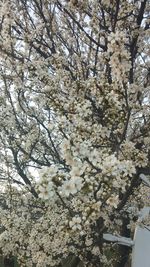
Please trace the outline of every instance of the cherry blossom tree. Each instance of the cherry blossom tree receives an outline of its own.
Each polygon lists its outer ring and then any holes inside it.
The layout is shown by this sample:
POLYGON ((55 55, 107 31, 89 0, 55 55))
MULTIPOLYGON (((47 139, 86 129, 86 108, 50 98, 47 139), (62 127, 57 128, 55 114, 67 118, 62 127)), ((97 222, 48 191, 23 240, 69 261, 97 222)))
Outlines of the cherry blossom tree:
POLYGON ((124 267, 130 254, 130 248, 113 246, 103 239, 103 234, 107 232, 128 237, 132 237, 140 208, 149 204, 150 144, 149 129, 150 125, 149 80, 150 65, 149 60, 149 15, 150 7, 147 0, 67 0, 0 0, 0 126, 1 152, 0 179, 1 183, 0 248, 3 254, 9 256, 16 256, 21 266, 33 267, 62 266, 67 258, 71 266, 79 266, 82 261, 83 266, 94 267, 104 266, 124 267))

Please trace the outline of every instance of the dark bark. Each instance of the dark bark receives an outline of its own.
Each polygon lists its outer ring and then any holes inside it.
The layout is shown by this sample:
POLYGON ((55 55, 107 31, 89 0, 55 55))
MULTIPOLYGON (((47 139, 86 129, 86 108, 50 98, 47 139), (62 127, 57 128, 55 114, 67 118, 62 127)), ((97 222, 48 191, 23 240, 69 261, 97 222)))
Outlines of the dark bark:
MULTIPOLYGON (((126 264, 128 260, 129 254, 131 252, 131 248, 127 246, 119 245, 118 250, 120 258, 119 262, 117 263, 116 267, 125 267, 125 263, 126 264)), ((130 231, 127 227, 127 225, 128 225, 130 221, 128 216, 126 216, 125 218, 124 216, 121 232, 121 236, 130 237, 130 231)))
POLYGON ((7 258, 9 257, 5 257, 4 260, 4 267, 15 267, 15 265, 14 258, 12 257, 7 258))

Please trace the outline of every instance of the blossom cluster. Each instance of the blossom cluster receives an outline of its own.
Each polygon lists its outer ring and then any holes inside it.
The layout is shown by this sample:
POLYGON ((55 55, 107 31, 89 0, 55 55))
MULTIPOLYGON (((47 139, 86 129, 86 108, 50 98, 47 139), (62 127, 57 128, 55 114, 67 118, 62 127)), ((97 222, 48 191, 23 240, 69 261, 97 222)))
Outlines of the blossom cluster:
POLYGON ((110 244, 106 244, 102 237, 105 231, 123 235, 129 227, 132 235, 138 219, 139 210, 145 205, 149 205, 149 187, 150 153, 149 149, 150 139, 150 120, 149 67, 148 44, 149 20, 147 15, 149 11, 147 1, 105 1, 91 0, 81 1, 77 0, 65 1, 35 1, 7 0, 0 2, 0 58, 1 62, 0 73, 0 160, 0 171, 1 179, 0 200, 1 204, 0 215, 0 250, 4 256, 16 256, 21 266, 38 267, 57 266, 70 257, 78 257, 85 266, 93 267, 122 265, 124 260, 117 249, 110 244))

